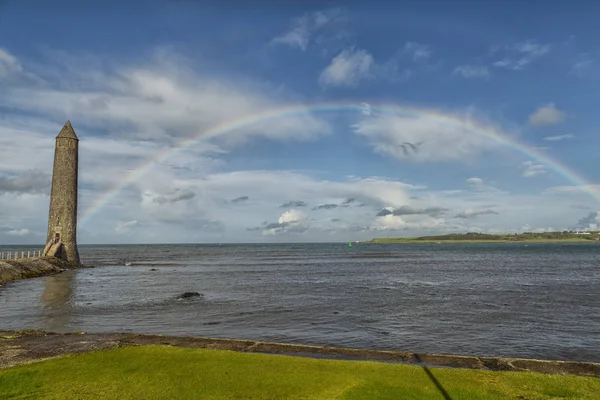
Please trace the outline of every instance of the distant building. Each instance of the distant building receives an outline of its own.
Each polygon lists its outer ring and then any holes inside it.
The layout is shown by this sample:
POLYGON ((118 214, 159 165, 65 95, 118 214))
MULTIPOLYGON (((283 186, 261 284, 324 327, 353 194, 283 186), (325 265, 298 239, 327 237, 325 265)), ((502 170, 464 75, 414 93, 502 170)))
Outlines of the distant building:
POLYGON ((80 260, 76 240, 77 216, 78 188, 78 138, 68 120, 57 136, 56 141, 49 211, 47 240, 43 255, 60 258, 72 263, 80 264, 80 260))

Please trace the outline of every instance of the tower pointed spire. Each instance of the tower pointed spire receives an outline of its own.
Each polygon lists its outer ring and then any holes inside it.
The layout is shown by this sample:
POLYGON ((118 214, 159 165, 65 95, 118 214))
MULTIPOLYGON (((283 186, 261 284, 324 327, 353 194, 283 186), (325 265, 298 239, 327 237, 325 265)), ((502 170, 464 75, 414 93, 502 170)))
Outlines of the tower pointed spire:
POLYGON ((66 123, 63 127, 57 136, 57 138, 63 138, 78 139, 72 126, 69 119, 66 123))

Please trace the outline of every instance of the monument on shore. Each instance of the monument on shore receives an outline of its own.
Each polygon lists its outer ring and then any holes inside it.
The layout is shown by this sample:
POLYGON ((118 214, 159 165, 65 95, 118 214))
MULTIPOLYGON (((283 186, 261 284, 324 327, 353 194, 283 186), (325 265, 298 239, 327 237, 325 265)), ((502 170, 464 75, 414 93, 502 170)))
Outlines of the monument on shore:
POLYGON ((76 240, 78 192, 78 139, 69 120, 68 120, 56 138, 56 139, 49 212, 47 239, 43 254, 45 256, 60 258, 74 264, 80 264, 80 260, 76 240))

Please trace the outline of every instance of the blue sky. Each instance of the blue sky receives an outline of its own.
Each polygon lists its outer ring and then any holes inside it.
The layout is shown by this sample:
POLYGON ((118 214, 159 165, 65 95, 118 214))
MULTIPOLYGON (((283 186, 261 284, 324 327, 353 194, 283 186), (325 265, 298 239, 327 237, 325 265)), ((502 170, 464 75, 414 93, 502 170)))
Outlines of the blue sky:
POLYGON ((479 2, 296 2, 282 5, 275 1, 204 3, 200 2, 104 3, 86 4, 7 1, 0 6, 0 243, 44 243, 54 137, 69 118, 80 138, 80 216, 79 239, 80 243, 314 241, 360 240, 377 237, 473 231, 490 232, 598 228, 600 191, 597 144, 600 44, 595 34, 598 6, 589 1, 574 5, 542 2, 488 4, 479 2), (212 128, 292 105, 305 110, 267 119, 207 138, 204 134, 212 128), (494 131, 547 158, 543 161, 491 139, 485 132, 494 131), (556 160, 586 179, 585 186, 559 173, 549 160, 556 160), (347 104, 337 110, 315 111, 319 104, 347 104), (181 142, 197 140, 185 151, 176 151, 181 142), (171 156, 159 163, 151 163, 171 148, 171 156), (399 107, 418 109, 422 112, 391 112, 399 107), (144 174, 128 175, 146 165, 151 165, 144 174), (413 152, 405 143, 422 143, 413 152))

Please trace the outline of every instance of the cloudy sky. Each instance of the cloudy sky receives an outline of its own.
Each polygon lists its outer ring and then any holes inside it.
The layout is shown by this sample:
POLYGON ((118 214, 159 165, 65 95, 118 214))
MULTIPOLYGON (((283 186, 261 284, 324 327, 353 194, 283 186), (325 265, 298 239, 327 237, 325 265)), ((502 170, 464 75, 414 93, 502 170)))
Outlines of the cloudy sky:
POLYGON ((69 118, 80 139, 79 243, 339 241, 471 231, 504 232, 597 228, 600 223, 600 173, 599 164, 600 42, 596 34, 598 6, 588 1, 579 7, 551 2, 508 3, 415 1, 393 6, 388 2, 297 2, 283 6, 268 0, 249 3, 230 0, 204 7, 201 2, 157 2, 153 5, 107 2, 95 6, 64 2, 0 2, 0 244, 45 242, 55 135, 69 118))

